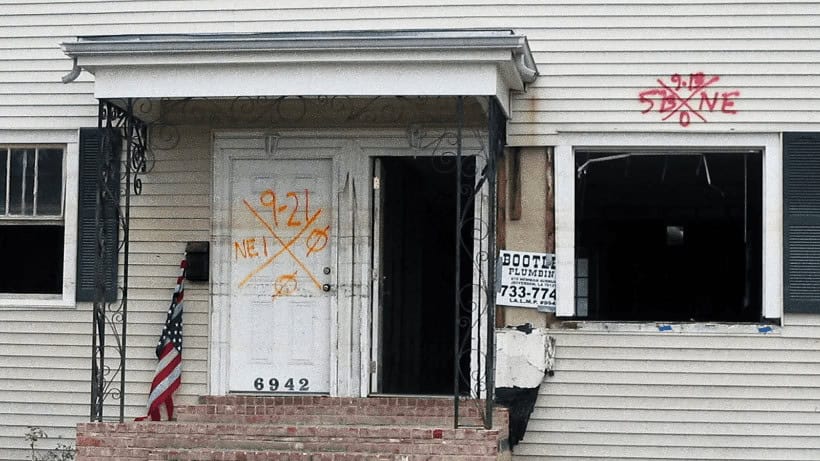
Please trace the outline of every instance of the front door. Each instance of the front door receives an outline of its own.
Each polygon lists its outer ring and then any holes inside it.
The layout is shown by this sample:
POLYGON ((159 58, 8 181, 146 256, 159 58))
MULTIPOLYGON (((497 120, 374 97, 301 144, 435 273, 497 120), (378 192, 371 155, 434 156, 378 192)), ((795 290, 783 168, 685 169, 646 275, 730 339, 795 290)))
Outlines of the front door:
POLYGON ((230 161, 230 345, 228 390, 232 392, 298 393, 328 393, 330 389, 330 311, 332 292, 331 286, 332 182, 332 159, 270 159, 232 157, 230 161))

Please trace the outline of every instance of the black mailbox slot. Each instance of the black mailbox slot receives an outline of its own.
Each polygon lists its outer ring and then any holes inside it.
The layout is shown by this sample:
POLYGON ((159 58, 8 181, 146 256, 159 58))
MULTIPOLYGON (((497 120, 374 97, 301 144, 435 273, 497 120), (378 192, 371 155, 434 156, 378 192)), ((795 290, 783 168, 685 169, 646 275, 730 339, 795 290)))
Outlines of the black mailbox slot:
POLYGON ((209 242, 205 241, 195 241, 193 242, 188 242, 186 246, 186 258, 187 264, 186 279, 190 281, 209 281, 209 242))

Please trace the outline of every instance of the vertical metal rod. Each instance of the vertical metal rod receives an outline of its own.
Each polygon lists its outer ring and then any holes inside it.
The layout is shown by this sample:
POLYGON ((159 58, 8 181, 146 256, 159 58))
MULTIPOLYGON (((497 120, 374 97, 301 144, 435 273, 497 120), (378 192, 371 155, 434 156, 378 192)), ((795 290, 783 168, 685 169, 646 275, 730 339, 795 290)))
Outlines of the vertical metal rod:
POLYGON ((34 180, 32 198, 32 213, 35 217, 38 213, 38 205, 39 183, 39 165, 40 149, 36 148, 34 151, 35 156, 34 157, 34 180))
POLYGON ((486 375, 485 406, 485 428, 490 429, 493 425, 495 354, 494 336, 495 332, 495 288, 496 240, 495 236, 497 215, 496 211, 498 207, 496 193, 496 161, 504 143, 502 136, 503 131, 500 126, 502 122, 499 109, 495 100, 490 96, 488 123, 488 171, 487 175, 490 210, 488 218, 488 242, 487 295, 487 326, 485 371, 486 375))
MULTIPOLYGON (((120 354, 120 388, 119 411, 119 421, 124 422, 124 413, 126 393, 126 352, 127 330, 128 290, 129 268, 129 241, 131 174, 132 161, 135 147, 133 140, 135 119, 133 113, 133 101, 130 97, 127 101, 126 133, 125 184, 125 195, 123 229, 123 271, 122 294, 122 336, 120 354)), ((115 159, 119 162, 119 156, 115 159)))
POLYGON ((454 316, 454 378, 454 403, 454 427, 459 428, 459 404, 460 362, 460 338, 461 282, 461 241, 462 211, 461 195, 462 181, 462 147, 463 115, 463 96, 458 96, 456 102, 457 127, 456 174, 456 189, 455 238, 456 249, 455 254, 455 275, 454 316))
POLYGON ((20 211, 23 215, 26 213, 26 200, 27 182, 25 179, 28 174, 28 150, 21 150, 22 164, 22 173, 23 179, 21 182, 21 205, 20 211))
MULTIPOLYGON (((92 367, 92 401, 91 420, 101 422, 103 418, 103 403, 105 359, 104 354, 105 345, 104 300, 105 296, 104 291, 101 287, 103 280, 101 271, 105 252, 105 244, 101 222, 104 182, 103 157, 106 139, 103 135, 100 139, 99 154, 96 159, 96 172, 95 221, 95 233, 97 241, 96 254, 94 268, 95 290, 93 312, 92 367)), ((100 100, 98 127, 104 128, 104 119, 111 109, 103 106, 106 102, 100 100)))
POLYGON ((11 157, 12 159, 11 149, 5 149, 6 154, 6 178, 2 178, 6 181, 5 186, 5 201, 3 205, 3 213, 8 215, 9 211, 11 192, 11 183, 10 179, 11 169, 11 157))
MULTIPOLYGON (((96 347, 97 349, 96 306, 94 306, 92 313, 92 345, 91 384, 89 421, 95 421, 96 411, 96 387, 97 361, 96 347)), ((98 128, 102 128, 103 110, 103 101, 98 101, 98 128)))

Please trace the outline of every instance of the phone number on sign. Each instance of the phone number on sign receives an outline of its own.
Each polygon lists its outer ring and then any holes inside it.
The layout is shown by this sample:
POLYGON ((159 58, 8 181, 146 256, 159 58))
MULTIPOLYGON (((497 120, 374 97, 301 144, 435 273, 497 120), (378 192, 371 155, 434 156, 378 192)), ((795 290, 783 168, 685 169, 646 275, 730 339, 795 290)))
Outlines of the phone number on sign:
POLYGON ((528 300, 542 301, 555 300, 555 291, 554 287, 534 287, 510 285, 501 285, 500 290, 500 295, 512 301, 519 299, 523 301, 528 300))

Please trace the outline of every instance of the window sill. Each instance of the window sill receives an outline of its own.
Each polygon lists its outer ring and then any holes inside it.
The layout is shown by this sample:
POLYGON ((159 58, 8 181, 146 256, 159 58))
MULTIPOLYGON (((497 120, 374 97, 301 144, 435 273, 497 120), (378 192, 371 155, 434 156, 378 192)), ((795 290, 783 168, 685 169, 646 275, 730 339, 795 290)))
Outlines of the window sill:
POLYGON ((0 309, 6 310, 40 308, 46 309, 53 308, 63 309, 76 307, 76 303, 72 299, 68 299, 61 295, 35 294, 0 294, 0 309))
POLYGON ((782 327, 778 325, 761 323, 697 322, 623 322, 601 321, 580 321, 564 321, 553 325, 553 329, 566 330, 574 330, 588 332, 596 332, 658 334, 725 335, 781 335, 782 327))

